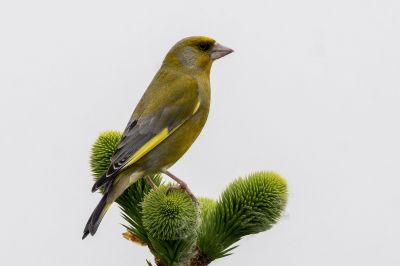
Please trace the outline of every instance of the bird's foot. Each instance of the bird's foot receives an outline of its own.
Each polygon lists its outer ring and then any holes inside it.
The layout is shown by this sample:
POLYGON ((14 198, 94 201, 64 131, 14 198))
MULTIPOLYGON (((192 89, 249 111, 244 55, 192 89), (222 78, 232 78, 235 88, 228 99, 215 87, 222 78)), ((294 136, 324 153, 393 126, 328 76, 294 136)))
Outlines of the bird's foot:
POLYGON ((173 191, 178 189, 183 190, 191 197, 193 202, 196 204, 198 204, 197 198, 194 195, 189 188, 186 183, 168 171, 163 171, 163 173, 167 175, 172 179, 177 182, 177 185, 173 186, 172 186, 168 189, 167 193, 169 193, 173 191))
POLYGON ((147 175, 147 176, 144 177, 145 180, 149 186, 153 189, 157 188, 157 186, 153 181, 151 177, 147 175))
POLYGON ((167 191, 167 195, 168 194, 174 191, 179 190, 183 190, 191 197, 192 201, 196 204, 198 204, 197 198, 194 195, 187 186, 186 184, 182 185, 183 184, 175 184, 177 185, 170 186, 167 191))

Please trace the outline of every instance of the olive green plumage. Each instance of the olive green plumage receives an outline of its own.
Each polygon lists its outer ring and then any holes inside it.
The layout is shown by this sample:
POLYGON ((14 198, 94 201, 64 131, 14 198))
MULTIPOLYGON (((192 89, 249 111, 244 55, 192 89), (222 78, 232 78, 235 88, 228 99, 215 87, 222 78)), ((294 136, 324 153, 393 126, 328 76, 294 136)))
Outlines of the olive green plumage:
POLYGON ((97 181, 91 191, 95 191, 102 187, 104 195, 100 202, 91 215, 84 230, 83 239, 89 234, 94 235, 103 217, 110 206, 126 189, 140 178, 147 175, 152 175, 166 170, 176 162, 190 147, 200 133, 207 119, 210 105, 210 71, 213 61, 232 52, 232 50, 216 43, 212 38, 198 36, 183 39, 170 49, 164 60, 161 67, 145 92, 134 111, 125 129, 107 170, 97 181))

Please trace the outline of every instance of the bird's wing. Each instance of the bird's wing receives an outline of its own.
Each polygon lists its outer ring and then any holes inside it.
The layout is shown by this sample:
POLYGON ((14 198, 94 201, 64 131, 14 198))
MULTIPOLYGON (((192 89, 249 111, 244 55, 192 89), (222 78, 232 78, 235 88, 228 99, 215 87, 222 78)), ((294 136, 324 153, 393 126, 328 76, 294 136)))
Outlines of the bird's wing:
POLYGON ((125 130, 117 149, 111 159, 111 164, 106 173, 106 177, 114 176, 117 173, 136 162, 163 141, 193 115, 196 113, 200 105, 200 101, 198 96, 197 81, 190 77, 176 77, 173 82, 153 82, 140 101, 125 130))

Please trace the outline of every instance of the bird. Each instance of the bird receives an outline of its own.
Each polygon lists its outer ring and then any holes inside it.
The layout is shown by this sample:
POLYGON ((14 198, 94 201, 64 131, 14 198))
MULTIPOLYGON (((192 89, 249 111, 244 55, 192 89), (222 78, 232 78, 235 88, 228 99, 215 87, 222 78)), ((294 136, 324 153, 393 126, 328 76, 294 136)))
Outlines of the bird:
POLYGON ((100 201, 90 216, 84 229, 82 240, 86 238, 89 234, 94 235, 107 211, 115 200, 130 186, 141 178, 147 178, 153 174, 164 173, 177 182, 179 187, 188 191, 189 195, 193 196, 185 183, 180 179, 167 170, 183 156, 197 138, 205 124, 209 113, 211 92, 210 87, 210 70, 214 61, 233 52, 233 50, 206 36, 191 36, 183 39, 176 43, 167 53, 160 67, 135 108, 124 131, 117 147, 111 158, 111 162, 107 170, 95 183, 92 188, 92 193, 103 187, 103 195, 100 201))

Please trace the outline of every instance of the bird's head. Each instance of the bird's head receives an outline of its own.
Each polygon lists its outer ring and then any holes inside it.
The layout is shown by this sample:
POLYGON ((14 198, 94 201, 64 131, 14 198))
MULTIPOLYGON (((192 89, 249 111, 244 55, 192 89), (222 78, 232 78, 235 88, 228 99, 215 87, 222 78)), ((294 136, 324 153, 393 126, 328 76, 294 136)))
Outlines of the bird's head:
POLYGON ((204 71, 209 72, 213 61, 233 52, 233 50, 229 48, 217 43, 214 39, 208 37, 202 36, 195 36, 193 37, 188 37, 183 39, 174 45, 170 50, 166 56, 164 60, 163 65, 168 65, 189 71, 190 72, 204 71))

